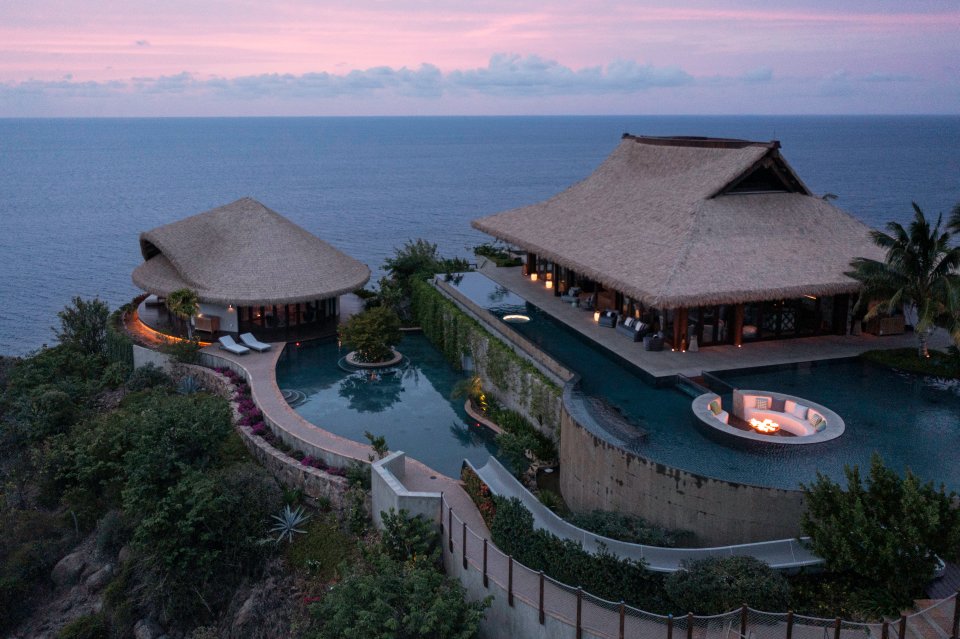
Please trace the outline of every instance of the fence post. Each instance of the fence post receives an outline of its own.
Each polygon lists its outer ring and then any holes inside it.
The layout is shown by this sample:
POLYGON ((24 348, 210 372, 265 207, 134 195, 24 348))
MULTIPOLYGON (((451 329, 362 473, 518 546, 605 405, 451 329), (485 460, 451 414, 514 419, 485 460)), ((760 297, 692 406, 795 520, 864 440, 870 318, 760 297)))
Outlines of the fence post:
POLYGON ((483 540, 483 584, 485 588, 489 588, 488 576, 487 572, 488 560, 488 542, 485 537, 483 540))
POLYGON ((514 605, 513 582, 513 560, 512 555, 508 555, 508 605, 512 608, 514 605))
POLYGON ((687 619, 687 630, 686 634, 688 639, 693 639, 693 624, 694 616, 692 612, 688 612, 687 619))
POLYGON ((442 540, 444 532, 444 527, 442 513, 443 509, 444 501, 443 491, 441 491, 440 496, 440 531, 441 547, 442 545, 442 540))
POLYGON ((576 639, 582 639, 582 609, 583 591, 581 587, 577 587, 576 624, 576 639))
POLYGON ((898 633, 899 639, 905 639, 906 627, 906 620, 907 622, 906 615, 902 614, 900 618, 899 623, 898 633))
POLYGON ((745 639, 746 639, 747 635, 748 608, 747 604, 743 603, 741 608, 740 631, 740 636, 745 639))
POLYGON ((834 639, 840 639, 841 629, 841 618, 836 616, 834 624, 834 639))
POLYGON ((545 622, 544 599, 544 572, 541 570, 539 573, 539 623, 543 626, 545 622))
POLYGON ((618 639, 624 639, 625 635, 625 603, 622 599, 619 606, 619 630, 618 639))
POLYGON ((881 639, 889 639, 889 622, 885 619, 882 624, 881 639))
POLYGON ((463 522, 462 527, 462 561, 463 569, 466 570, 468 569, 467 553, 467 526, 466 522, 463 522))
POLYGON ((672 614, 668 614, 667 627, 667 639, 673 639, 673 634, 674 618, 672 614))
POLYGON ((449 549, 450 553, 454 553, 454 548, 452 534, 453 527, 452 522, 453 511, 452 507, 448 507, 448 533, 449 549))
POLYGON ((786 639, 792 639, 794 619, 794 615, 792 610, 787 611, 787 618, 786 639))
POLYGON ((960 590, 959 588, 954 598, 954 613, 953 618, 951 639, 960 639, 960 590))

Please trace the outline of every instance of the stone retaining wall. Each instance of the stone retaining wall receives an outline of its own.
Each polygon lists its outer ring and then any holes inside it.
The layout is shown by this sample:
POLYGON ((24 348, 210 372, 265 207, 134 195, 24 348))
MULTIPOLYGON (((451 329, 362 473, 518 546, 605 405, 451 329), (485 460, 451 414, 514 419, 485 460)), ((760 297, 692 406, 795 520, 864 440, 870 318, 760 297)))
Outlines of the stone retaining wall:
POLYGON ((560 486, 563 497, 572 510, 584 512, 596 509, 629 513, 640 516, 658 526, 693 531, 703 545, 718 546, 788 538, 800 535, 800 520, 805 507, 802 491, 746 485, 710 478, 667 466, 636 455, 603 440, 584 428, 564 409, 561 420, 560 457, 560 486))
POLYGON ((405 468, 405 452, 395 451, 384 458, 373 463, 371 471, 371 493, 373 521, 378 527, 382 528, 381 512, 389 512, 392 508, 396 513, 405 510, 412 517, 420 515, 439 524, 442 493, 436 492, 424 492, 410 491, 404 486, 405 468))

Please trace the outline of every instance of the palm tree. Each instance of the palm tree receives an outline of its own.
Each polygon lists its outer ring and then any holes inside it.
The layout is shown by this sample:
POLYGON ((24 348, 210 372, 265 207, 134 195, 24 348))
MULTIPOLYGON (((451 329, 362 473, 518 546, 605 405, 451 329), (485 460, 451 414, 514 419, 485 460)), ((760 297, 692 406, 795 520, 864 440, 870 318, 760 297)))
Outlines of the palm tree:
POLYGON ((199 298, 196 292, 188 288, 184 288, 173 291, 166 297, 166 303, 168 310, 186 323, 188 338, 193 339, 192 328, 190 318, 197 314, 199 307, 199 298))
MULTIPOLYGON (((875 230, 870 233, 874 242, 886 251, 886 259, 881 261, 858 257, 851 262, 852 271, 848 275, 863 283, 863 290, 856 307, 875 301, 879 302, 865 314, 867 320, 882 313, 889 314, 899 309, 916 314, 913 323, 918 339, 918 352, 921 357, 929 357, 927 338, 930 331, 939 324, 947 327, 955 341, 960 339, 960 323, 955 320, 960 307, 960 247, 951 246, 951 232, 941 230, 942 216, 938 216, 936 224, 932 226, 917 204, 913 202, 914 218, 906 229, 898 222, 889 222, 886 226, 889 233, 875 230)), ((951 226, 960 220, 960 214, 955 208, 951 226)))

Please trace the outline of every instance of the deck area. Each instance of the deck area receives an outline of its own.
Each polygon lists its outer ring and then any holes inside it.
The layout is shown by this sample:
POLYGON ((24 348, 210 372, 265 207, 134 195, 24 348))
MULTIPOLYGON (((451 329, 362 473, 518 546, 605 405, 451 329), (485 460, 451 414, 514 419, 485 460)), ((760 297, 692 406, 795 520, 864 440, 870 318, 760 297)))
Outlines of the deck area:
MULTIPOLYGON (((689 377, 699 376, 704 371, 714 371, 853 357, 869 350, 916 347, 916 337, 911 333, 879 337, 874 335, 844 336, 831 335, 746 343, 740 348, 730 345, 702 347, 698 352, 644 351, 642 343, 633 342, 615 330, 599 326, 593 320, 593 314, 562 302, 543 286, 531 282, 523 276, 520 267, 498 268, 492 262, 481 260, 480 272, 517 294, 563 323, 601 345, 654 377, 667 377, 679 374, 689 377)), ((949 336, 940 330, 930 341, 930 347, 945 348, 949 343, 949 336)))

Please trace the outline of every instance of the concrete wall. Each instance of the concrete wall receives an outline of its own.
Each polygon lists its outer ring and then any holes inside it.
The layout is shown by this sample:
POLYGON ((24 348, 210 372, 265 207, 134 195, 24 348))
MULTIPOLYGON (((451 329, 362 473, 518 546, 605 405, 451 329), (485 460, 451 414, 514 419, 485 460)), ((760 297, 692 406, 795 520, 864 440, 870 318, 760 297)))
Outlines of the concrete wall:
POLYGON ((223 332, 237 333, 238 329, 238 318, 235 306, 230 306, 201 302, 199 305, 199 313, 208 316, 216 316, 220 318, 220 330, 223 332))
POLYGON ((645 459, 604 441, 586 430, 564 410, 561 419, 560 456, 560 487, 565 501, 574 511, 607 510, 636 514, 659 526, 693 531, 703 545, 727 545, 793 537, 800 534, 800 520, 804 507, 803 492, 733 483, 694 474, 645 459))
POLYGON ((373 520, 378 528, 382 528, 381 512, 406 510, 412 518, 421 514, 426 518, 439 524, 440 517, 441 497, 440 492, 416 492, 407 490, 403 484, 405 473, 405 452, 395 451, 383 459, 373 463, 371 473, 371 495, 373 520))
POLYGON ((163 369, 169 373, 171 370, 171 359, 168 355, 155 350, 149 349, 133 343, 132 348, 133 352, 134 368, 139 368, 148 364, 153 364, 163 369))

